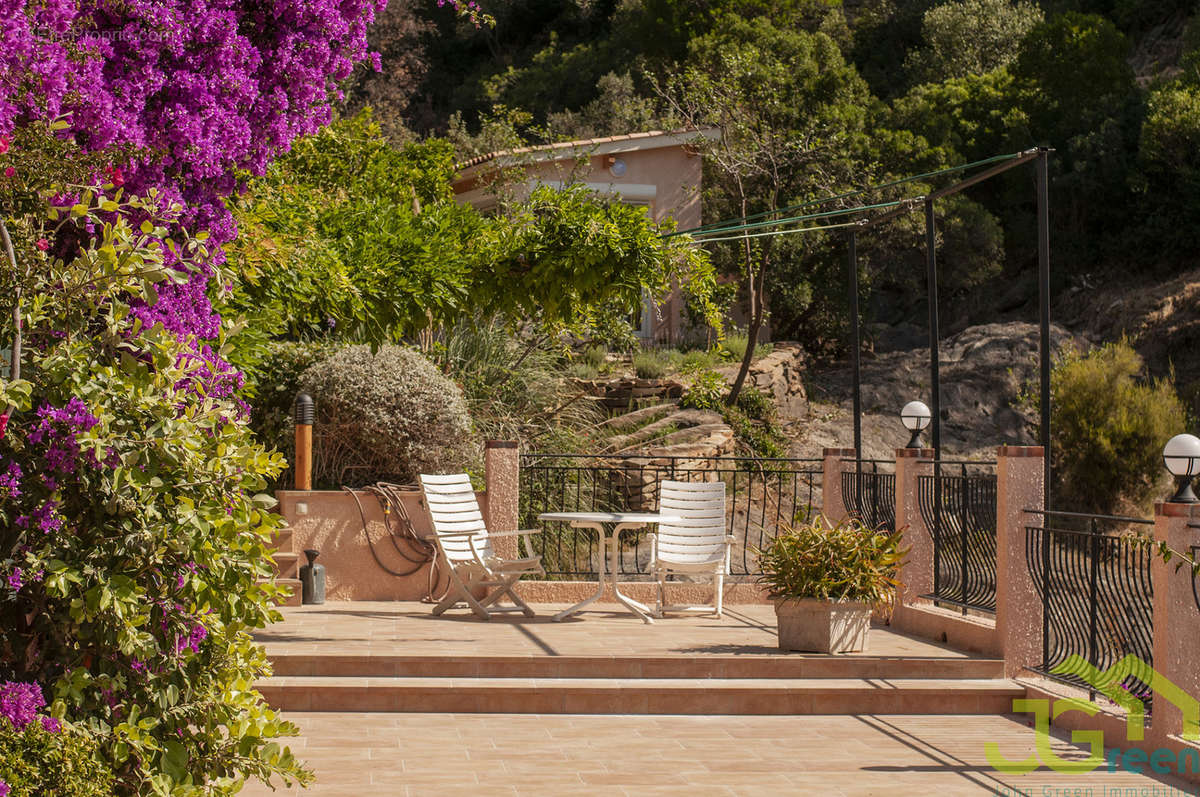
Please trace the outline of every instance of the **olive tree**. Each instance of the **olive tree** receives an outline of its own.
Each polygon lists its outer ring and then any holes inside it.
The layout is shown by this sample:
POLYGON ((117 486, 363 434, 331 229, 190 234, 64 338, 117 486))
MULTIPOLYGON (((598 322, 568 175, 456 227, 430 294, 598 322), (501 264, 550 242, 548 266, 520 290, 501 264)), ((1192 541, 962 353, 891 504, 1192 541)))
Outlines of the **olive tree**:
MULTIPOLYGON (((706 159, 704 209, 708 218, 743 218, 833 193, 864 178, 854 153, 862 151, 870 98, 869 90, 852 65, 846 63, 836 42, 824 33, 780 29, 764 17, 752 20, 729 17, 710 34, 691 40, 687 62, 657 86, 677 125, 716 128, 720 136, 699 144, 706 159)), ((804 245, 767 236, 719 242, 713 252, 724 267, 740 272, 748 311, 747 336, 757 339, 767 312, 765 289, 771 269, 784 257, 802 256, 804 245)), ((751 365, 754 347, 749 345, 727 401, 735 402, 751 365)))

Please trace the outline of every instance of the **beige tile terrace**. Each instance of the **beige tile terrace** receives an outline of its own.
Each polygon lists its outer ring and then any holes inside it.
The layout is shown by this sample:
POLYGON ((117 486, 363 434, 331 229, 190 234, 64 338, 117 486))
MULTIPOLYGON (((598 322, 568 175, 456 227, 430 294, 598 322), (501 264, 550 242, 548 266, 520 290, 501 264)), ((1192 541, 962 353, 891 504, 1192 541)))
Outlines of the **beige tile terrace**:
MULTIPOLYGON (((535 604, 538 617, 502 616, 485 623, 466 612, 454 610, 439 617, 431 616, 430 605, 416 602, 330 602, 319 606, 286 607, 281 610, 285 620, 255 635, 273 659, 278 654, 445 656, 693 657, 727 655, 762 657, 778 655, 774 611, 771 605, 744 605, 729 607, 721 620, 706 616, 672 616, 648 626, 616 605, 600 603, 558 624, 549 617, 564 606, 535 604)), ((871 633, 869 657, 960 659, 970 656, 944 646, 876 627, 871 633)))
MULTIPOLYGON (((1009 759, 1022 759, 1034 751, 1034 732, 1021 720, 1007 716, 687 716, 299 713, 290 715, 304 733, 291 747, 317 771, 317 783, 307 791, 280 788, 275 794, 310 794, 316 797, 372 797, 466 793, 474 795, 684 795, 884 795, 894 797, 913 795, 1083 795, 1106 797, 1132 787, 1136 794, 1175 797, 1197 793, 1176 779, 1157 780, 1130 772, 1057 773, 1043 768, 1023 776, 996 773, 987 762, 984 743, 995 742, 1009 759)), ((1081 757, 1079 749, 1058 738, 1053 746, 1060 755, 1081 757)), ((250 784, 242 794, 263 797, 273 792, 260 784, 250 784)))

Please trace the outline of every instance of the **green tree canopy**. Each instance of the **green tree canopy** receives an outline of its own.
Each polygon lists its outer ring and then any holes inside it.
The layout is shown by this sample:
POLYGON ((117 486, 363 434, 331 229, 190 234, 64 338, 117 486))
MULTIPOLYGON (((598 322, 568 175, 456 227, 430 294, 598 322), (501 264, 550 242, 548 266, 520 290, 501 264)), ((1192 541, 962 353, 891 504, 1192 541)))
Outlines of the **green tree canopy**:
POLYGON ((1043 18, 1043 13, 1035 3, 1022 0, 952 0, 929 10, 923 15, 922 28, 924 46, 909 53, 904 65, 916 83, 934 82, 986 73, 1010 64, 1018 55, 1023 39, 1043 18))
MULTIPOLYGON (((703 145, 705 156, 705 215, 712 219, 743 217, 833 193, 848 185, 869 180, 871 170, 857 157, 865 148, 865 137, 872 101, 866 85, 829 35, 777 27, 764 17, 748 20, 728 16, 709 34, 692 40, 685 65, 660 89, 678 124, 690 127, 716 126, 721 136, 703 145)), ((801 259, 819 241, 766 237, 726 242, 714 250, 725 268, 741 272, 749 313, 749 336, 754 340, 764 319, 766 283, 776 262, 801 259)), ((748 353, 730 396, 734 400, 751 361, 748 353)))
POLYGON ((246 320, 234 342, 238 364, 251 365, 268 339, 330 339, 377 344, 394 342, 483 313, 500 313, 515 323, 536 322, 551 330, 585 333, 598 312, 635 311, 646 294, 660 298, 678 283, 704 303, 716 282, 706 256, 677 239, 661 239, 662 230, 642 208, 598 197, 577 184, 558 191, 539 185, 526 200, 501 202, 497 215, 486 216, 454 200, 450 184, 454 172, 449 144, 439 138, 398 148, 387 143, 367 112, 339 122, 300 144, 235 206, 242 233, 230 250, 234 284, 224 299, 226 312, 246 320))

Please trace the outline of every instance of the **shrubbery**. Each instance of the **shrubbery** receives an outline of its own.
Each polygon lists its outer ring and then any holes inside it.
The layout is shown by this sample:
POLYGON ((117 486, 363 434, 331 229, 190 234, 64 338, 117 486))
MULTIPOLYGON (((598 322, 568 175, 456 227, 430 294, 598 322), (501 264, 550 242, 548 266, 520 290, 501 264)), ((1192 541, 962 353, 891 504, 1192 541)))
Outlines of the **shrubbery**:
POLYGON ((697 374, 691 386, 680 399, 680 407, 718 412, 733 431, 737 441, 750 455, 760 457, 781 457, 787 454, 786 440, 776 420, 776 408, 770 396, 752 387, 743 388, 733 406, 726 403, 729 386, 721 375, 712 371, 702 371, 697 374))
MULTIPOLYGON (((563 383, 561 377, 561 352, 543 336, 534 337, 513 335, 498 317, 479 317, 446 330, 441 342, 434 346, 431 357, 461 389, 476 430, 486 439, 503 439, 548 446, 548 450, 574 450, 576 430, 590 428, 603 419, 594 404, 582 398, 579 392, 563 383)), ((603 364, 605 351, 593 346, 588 360, 603 364)))
POLYGON ((112 794, 113 772, 99 761, 99 748, 95 740, 74 727, 39 712, 46 705, 39 686, 29 683, 0 683, 0 797, 108 797, 112 794))
POLYGON ((653 349, 637 351, 632 355, 632 363, 636 377, 643 379, 660 379, 668 374, 671 369, 671 363, 669 358, 657 350, 653 349))
POLYGON ((1147 501, 1165 478, 1160 451, 1167 440, 1185 428, 1184 408, 1168 380, 1144 380, 1142 360, 1127 342, 1107 344, 1086 354, 1068 350, 1053 367, 1051 385, 1053 461, 1055 508, 1111 514, 1126 504, 1140 505, 1147 501))
POLYGON ((145 326, 131 312, 128 296, 154 297, 154 282, 185 277, 185 273, 207 267, 207 252, 200 241, 173 227, 173 217, 106 186, 24 217, 14 227, 24 273, 7 273, 0 336, 12 341, 12 297, 21 293, 32 298, 20 309, 26 342, 22 376, 0 389, 0 405, 12 410, 6 428, 0 423, 0 676, 43 685, 53 697, 55 716, 68 718, 98 742, 99 756, 116 774, 110 794, 233 794, 246 777, 308 779, 288 750, 273 738, 296 732, 248 686, 269 670, 248 632, 277 618, 272 601, 281 593, 270 583, 273 535, 280 521, 261 492, 283 459, 253 442, 241 404, 234 396, 240 378, 190 339, 145 326), (52 249, 39 239, 40 219, 94 229, 93 238, 52 249), (185 271, 174 278, 167 262, 185 271))
POLYGON ((385 346, 373 353, 367 345, 346 346, 308 368, 301 376, 299 385, 315 399, 318 436, 314 445, 314 486, 361 485, 383 480, 406 482, 414 480, 418 474, 463 469, 474 454, 472 422, 461 389, 422 355, 403 346, 385 346))

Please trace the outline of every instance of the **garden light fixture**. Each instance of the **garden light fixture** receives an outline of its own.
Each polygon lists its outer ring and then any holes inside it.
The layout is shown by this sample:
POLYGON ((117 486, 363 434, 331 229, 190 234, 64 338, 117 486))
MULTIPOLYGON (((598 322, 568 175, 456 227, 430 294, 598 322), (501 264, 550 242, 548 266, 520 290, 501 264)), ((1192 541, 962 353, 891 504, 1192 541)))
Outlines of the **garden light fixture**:
POLYGON ((907 445, 908 448, 921 448, 920 437, 921 433, 930 423, 932 414, 927 405, 920 401, 909 401, 902 409, 900 415, 905 428, 911 432, 911 438, 907 445))
POLYGON ((1198 499, 1192 489, 1191 483, 1193 478, 1200 470, 1200 438, 1189 434, 1180 434, 1171 438, 1163 448, 1163 459, 1166 469, 1178 479, 1178 488, 1174 496, 1168 500, 1172 503, 1198 503, 1198 499))
POLYGON ((294 409, 295 447, 294 454, 295 490, 312 490, 312 429, 314 421, 315 407, 313 399, 307 393, 299 393, 296 397, 294 409))

